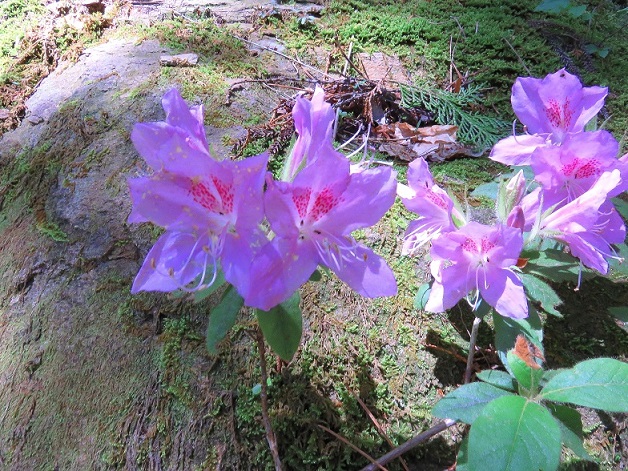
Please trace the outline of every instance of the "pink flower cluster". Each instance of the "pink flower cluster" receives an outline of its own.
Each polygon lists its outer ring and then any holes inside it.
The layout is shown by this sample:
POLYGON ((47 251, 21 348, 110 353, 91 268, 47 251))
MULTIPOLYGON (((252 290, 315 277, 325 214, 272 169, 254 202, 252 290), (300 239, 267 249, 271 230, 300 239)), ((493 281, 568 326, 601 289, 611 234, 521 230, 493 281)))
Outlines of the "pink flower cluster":
POLYGON ((131 137, 136 148, 152 169, 151 176, 129 179, 133 208, 128 222, 150 221, 166 229, 149 252, 133 284, 132 291, 163 291, 203 289, 213 283, 219 270, 223 271, 226 280, 235 286, 247 305, 267 310, 284 301, 308 279, 320 264, 327 267, 359 294, 370 297, 395 295, 397 288, 393 273, 384 260, 352 237, 350 232, 375 224, 394 202, 396 191, 395 174, 388 167, 351 173, 349 161, 332 147, 331 132, 334 114, 321 89, 317 89, 311 102, 299 97, 292 113, 299 136, 284 172, 284 181, 275 181, 267 170, 268 154, 263 154, 240 161, 217 161, 210 156, 203 125, 203 107, 188 108, 177 90, 172 89, 162 98, 167 121, 136 124, 131 137))
POLYGON ((529 165, 534 174, 535 186, 526 196, 526 183, 521 171, 504 186, 498 196, 498 222, 493 227, 466 221, 449 196, 433 182, 426 163, 421 160, 412 163, 408 175, 409 188, 401 185, 398 192, 407 208, 419 214, 419 218, 409 225, 403 251, 411 253, 424 242, 431 241, 431 271, 435 280, 425 309, 436 312, 445 311, 470 293, 475 293, 474 304, 483 299, 502 315, 514 318, 527 318, 528 310, 525 292, 516 267, 526 237, 528 244, 540 239, 551 239, 563 245, 584 265, 604 274, 608 273, 608 259, 614 256, 613 244, 624 243, 625 225, 610 199, 628 188, 628 154, 618 159, 619 145, 608 131, 585 132, 585 126, 602 108, 607 89, 600 87, 583 87, 578 79, 563 69, 542 79, 518 78, 513 86, 512 101, 514 111, 526 128, 527 134, 505 138, 496 144, 491 154, 491 159, 513 166, 529 165))

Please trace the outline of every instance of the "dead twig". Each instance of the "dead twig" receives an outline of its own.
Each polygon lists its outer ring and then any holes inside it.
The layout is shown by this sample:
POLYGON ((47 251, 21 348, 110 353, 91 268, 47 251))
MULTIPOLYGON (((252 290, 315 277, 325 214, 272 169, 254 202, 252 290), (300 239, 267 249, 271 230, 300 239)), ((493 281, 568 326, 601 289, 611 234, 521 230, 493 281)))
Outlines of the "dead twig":
POLYGON ((516 56, 528 75, 530 76, 532 75, 529 69, 521 57, 509 41, 504 37, 501 39, 503 39, 513 52, 516 56))
MULTIPOLYGON (((374 425, 382 438, 384 438, 391 448, 394 449, 395 447, 390 439, 379 422, 365 404, 359 396, 355 396, 359 404, 366 413, 371 421, 374 425)), ((404 459, 400 455, 399 459, 401 464, 405 471, 409 471, 407 464, 404 459)))
POLYGON ((423 442, 438 434, 454 425, 456 421, 449 419, 445 419, 429 429, 416 436, 370 464, 362 469, 361 471, 373 471, 377 469, 382 469, 381 466, 386 464, 414 448, 423 442))
POLYGON ((380 464, 373 458, 365 452, 350 442, 345 438, 328 428, 322 425, 317 424, 319 428, 320 428, 333 436, 337 439, 341 441, 360 454, 372 463, 370 466, 373 466, 372 470, 378 469, 382 471, 389 471, 380 464))
POLYGON ((264 425, 266 432, 266 436, 274 462, 276 471, 282 471, 282 464, 280 459, 276 437, 274 433, 268 412, 267 379, 267 368, 264 339, 262 331, 258 328, 256 332, 257 341, 260 359, 261 377, 261 394, 262 416, 264 425))

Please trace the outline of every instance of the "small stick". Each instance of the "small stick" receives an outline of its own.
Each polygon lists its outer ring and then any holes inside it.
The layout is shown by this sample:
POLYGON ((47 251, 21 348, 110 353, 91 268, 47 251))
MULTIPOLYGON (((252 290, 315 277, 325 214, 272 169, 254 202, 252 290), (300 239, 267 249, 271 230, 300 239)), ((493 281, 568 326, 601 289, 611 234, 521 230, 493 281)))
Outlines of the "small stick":
POLYGON ((469 344, 469 351, 467 359, 465 374, 464 379, 464 384, 468 384, 471 379, 473 362, 475 350, 475 346, 476 342, 480 323, 482 319, 479 317, 475 317, 473 322, 471 334, 469 344))
POLYGON ((380 458, 376 461, 360 470, 362 471, 373 471, 395 459, 425 441, 452 426, 457 422, 451 419, 446 419, 442 422, 440 422, 434 426, 411 439, 380 458))
MULTIPOLYGON (((383 429, 383 428, 379 422, 365 404, 359 396, 355 396, 358 402, 362 408, 367 414, 369 418, 375 426, 378 432, 386 441, 390 447, 394 449, 394 445, 388 436, 383 429)), ((409 471, 407 464, 404 459, 400 455, 399 459, 401 464, 405 471, 409 471)))
POLYGON ((266 436, 274 462, 276 471, 282 471, 282 464, 280 458, 275 434, 274 434, 268 413, 267 380, 267 368, 264 339, 262 331, 258 327, 256 334, 260 358, 261 378, 261 390, 262 416, 264 425, 266 432, 266 436))
POLYGON ((323 71, 290 56, 268 47, 264 46, 231 33, 227 33, 232 37, 239 40, 251 45, 273 53, 285 58, 307 69, 309 69, 327 77, 332 78, 331 76, 323 71))
POLYGON ((502 38, 511 49, 517 57, 519 61, 526 71, 529 76, 531 76, 532 75, 529 69, 526 65, 521 57, 517 52, 510 42, 504 37, 502 38))
POLYGON ((367 459, 372 463, 370 466, 373 466, 372 470, 378 469, 382 471, 389 471, 380 464, 373 458, 365 452, 350 442, 345 438, 328 428, 322 425, 317 424, 319 428, 327 432, 350 447, 357 452, 367 459))

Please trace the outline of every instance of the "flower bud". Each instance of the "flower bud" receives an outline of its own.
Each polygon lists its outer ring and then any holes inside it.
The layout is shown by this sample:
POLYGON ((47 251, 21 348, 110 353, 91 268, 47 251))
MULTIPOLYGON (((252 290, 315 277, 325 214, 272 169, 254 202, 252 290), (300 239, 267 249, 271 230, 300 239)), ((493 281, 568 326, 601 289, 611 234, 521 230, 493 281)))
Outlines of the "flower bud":
POLYGON ((507 182, 502 181, 498 190, 496 206, 497 216, 499 220, 504 221, 508 218, 511 212, 520 202, 525 193, 526 187, 526 181, 522 169, 518 173, 507 182))

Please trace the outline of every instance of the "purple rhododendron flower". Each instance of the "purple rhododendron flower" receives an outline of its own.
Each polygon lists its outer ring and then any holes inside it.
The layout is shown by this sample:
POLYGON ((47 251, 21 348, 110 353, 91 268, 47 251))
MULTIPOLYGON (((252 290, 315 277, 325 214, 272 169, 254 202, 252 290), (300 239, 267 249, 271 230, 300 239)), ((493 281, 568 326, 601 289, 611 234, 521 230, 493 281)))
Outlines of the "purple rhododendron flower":
POLYGON ((454 219, 461 224, 464 222, 464 216, 458 211, 449 195, 434 182, 427 163, 423 158, 415 160, 410 164, 407 177, 409 186, 398 184, 398 193, 407 209, 419 215, 419 218, 409 224, 405 235, 402 254, 411 254, 424 244, 442 233, 456 230, 454 219))
POLYGON ((366 247, 360 244, 350 235, 352 231, 374 225, 392 205, 395 198, 396 181, 394 173, 389 168, 378 168, 351 174, 349 161, 341 154, 334 152, 318 153, 318 157, 297 174, 293 182, 274 181, 269 177, 264 200, 267 218, 275 235, 272 241, 263 247, 253 263, 252 284, 256 287, 244 298, 247 305, 267 310, 284 301, 310 277, 319 264, 330 268, 342 280, 360 294, 367 297, 390 296, 396 294, 397 289, 394 275, 384 260, 366 247))
POLYGON ((589 190, 598 179, 602 173, 619 167, 621 163, 617 157, 620 145, 607 130, 567 135, 561 146, 540 148, 535 151, 531 164, 531 168, 535 174, 535 180, 540 183, 543 189, 544 207, 548 208, 557 204, 566 204, 589 190))
POLYGON ((539 232, 541 236, 554 239, 568 246, 572 255, 580 259, 583 264, 604 274, 608 273, 608 263, 606 259, 614 256, 614 252, 610 246, 611 243, 623 242, 625 235, 625 225, 619 216, 611 217, 608 211, 616 211, 607 199, 609 194, 613 192, 622 182, 619 169, 609 172, 605 172, 590 189, 572 201, 556 210, 541 220, 539 232))
POLYGON ((132 134, 133 143, 155 172, 151 176, 129 179, 130 191, 134 206, 128 222, 141 222, 150 221, 167 229, 148 254, 133 284, 132 293, 143 290, 158 291, 170 291, 181 288, 200 278, 196 288, 205 287, 212 283, 220 263, 226 279, 243 295, 249 290, 249 266, 255 251, 266 241, 265 234, 258 228, 264 217, 262 201, 264 180, 268 156, 263 154, 237 162, 229 161, 217 162, 210 157, 203 128, 202 108, 188 108, 177 90, 170 90, 164 97, 163 104, 167 115, 166 122, 136 124, 132 134), (212 271, 213 275, 206 279, 207 271, 212 271))
POLYGON ((579 78, 562 69, 555 73, 547 75, 543 80, 531 77, 519 77, 514 84, 511 100, 514 112, 530 133, 535 134, 551 134, 554 140, 562 141, 562 137, 567 133, 584 131, 585 126, 601 109, 608 91, 606 87, 593 86, 589 87, 583 87, 579 78))
POLYGON ((311 101, 299 96, 293 108, 292 113, 298 137, 287 162, 282 179, 286 181, 292 181, 300 169, 314 160, 319 152, 333 152, 332 139, 333 125, 335 114, 330 104, 324 101, 324 91, 321 87, 317 86, 313 94, 311 101))
POLYGON ((499 141, 492 150, 490 158, 507 165, 529 165, 532 153, 536 148, 561 144, 568 133, 578 133, 584 131, 585 126, 602 108, 608 90, 604 87, 583 87, 579 79, 562 69, 555 73, 547 75, 544 79, 529 77, 519 77, 513 87, 511 102, 516 115, 530 134, 521 136, 512 136, 499 141))
POLYGON ((522 282, 512 268, 517 262, 523 245, 522 230, 504 225, 486 226, 473 221, 458 230, 446 233, 433 240, 431 251, 432 262, 430 266, 434 281, 425 310, 433 312, 442 312, 452 307, 470 292, 476 290, 479 296, 503 316, 519 319, 527 317, 528 313, 527 301, 522 282))

